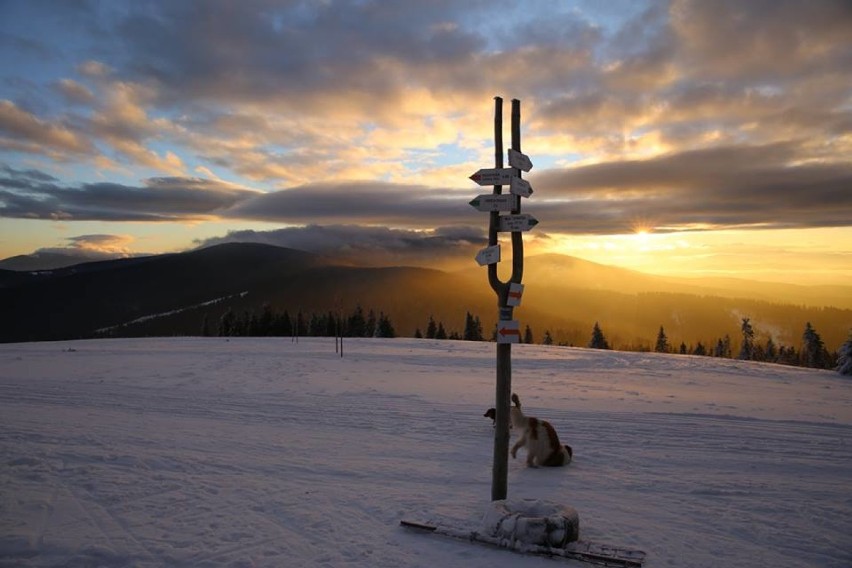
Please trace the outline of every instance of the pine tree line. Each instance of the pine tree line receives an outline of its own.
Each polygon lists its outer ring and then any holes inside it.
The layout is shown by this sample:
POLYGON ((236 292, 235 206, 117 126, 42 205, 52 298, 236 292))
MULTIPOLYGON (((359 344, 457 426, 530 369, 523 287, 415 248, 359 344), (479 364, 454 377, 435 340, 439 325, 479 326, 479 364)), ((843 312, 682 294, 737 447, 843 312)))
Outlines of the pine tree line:
POLYGON ((283 312, 274 310, 268 304, 263 306, 259 313, 252 310, 245 310, 239 313, 229 309, 219 318, 214 327, 210 325, 208 315, 204 316, 201 333, 204 336, 244 336, 257 337, 276 336, 379 337, 392 338, 397 336, 390 318, 380 311, 378 317, 372 308, 366 315, 360 304, 348 315, 331 312, 306 314, 299 310, 293 317, 286 308, 283 312))
MULTIPOLYGON (((378 315, 371 309, 367 314, 359 304, 348 316, 332 312, 304 314, 300 309, 294 317, 286 310, 278 313, 267 304, 258 312, 246 310, 238 314, 229 308, 212 329, 206 314, 202 324, 202 336, 294 336, 396 337, 396 332, 390 318, 380 311, 378 315)), ((852 375, 852 334, 836 353, 830 353, 819 335, 810 322, 806 323, 800 347, 777 345, 770 336, 763 344, 757 340, 755 330, 749 318, 742 318, 741 327, 742 341, 736 359, 759 361, 821 369, 834 369, 845 375, 852 375)), ((442 321, 437 321, 430 314, 425 334, 418 328, 413 337, 442 340, 496 341, 497 329, 495 325, 489 338, 485 337, 480 316, 466 312, 463 332, 448 331, 442 321)), ((688 346, 682 341, 678 347, 672 346, 662 325, 658 331, 653 351, 663 353, 733 358, 732 341, 727 334, 708 347, 699 341, 695 346, 688 346)), ((595 321, 587 348, 612 349, 599 323, 595 321)), ((535 342, 532 330, 527 324, 521 342, 530 344, 535 342)), ((553 345, 554 341, 550 330, 546 330, 541 343, 545 345, 553 345)), ((651 350, 642 347, 633 350, 651 350)))
MULTIPOLYGON (((793 346, 776 345, 771 336, 762 344, 755 339, 755 331, 749 318, 742 318, 741 328, 742 340, 737 359, 767 362, 821 369, 835 369, 844 374, 852 374, 852 335, 836 354, 829 353, 821 338, 810 322, 807 322, 802 337, 802 344, 798 350, 793 346)), ((660 353, 669 353, 686 354, 724 358, 733 358, 732 343, 729 335, 719 338, 710 350, 699 341, 695 347, 688 347, 683 341, 677 349, 670 344, 663 326, 660 326, 653 351, 660 353)), ((594 325, 588 347, 600 349, 611 349, 597 321, 594 325)))

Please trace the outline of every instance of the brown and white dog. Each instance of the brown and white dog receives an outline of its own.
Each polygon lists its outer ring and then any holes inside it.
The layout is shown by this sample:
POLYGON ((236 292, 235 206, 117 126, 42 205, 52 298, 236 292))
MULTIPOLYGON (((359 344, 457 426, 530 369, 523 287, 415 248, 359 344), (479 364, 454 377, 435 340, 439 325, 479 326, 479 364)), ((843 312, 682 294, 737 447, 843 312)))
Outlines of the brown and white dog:
POLYGON ((525 416, 521 409, 519 397, 514 393, 511 398, 514 405, 510 409, 510 415, 513 428, 520 432, 520 437, 511 449, 511 454, 514 459, 518 450, 526 445, 527 453, 526 463, 529 467, 548 466, 555 467, 567 465, 572 461, 573 453, 571 446, 561 444, 554 428, 549 422, 532 417, 525 416))

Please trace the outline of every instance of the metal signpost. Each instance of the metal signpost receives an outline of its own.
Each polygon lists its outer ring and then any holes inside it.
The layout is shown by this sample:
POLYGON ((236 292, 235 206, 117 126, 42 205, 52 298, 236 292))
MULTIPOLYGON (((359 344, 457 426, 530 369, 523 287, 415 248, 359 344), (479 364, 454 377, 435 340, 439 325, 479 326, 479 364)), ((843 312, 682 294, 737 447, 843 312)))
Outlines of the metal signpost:
POLYGON ((477 171, 469 178, 481 186, 493 185, 493 193, 489 195, 480 195, 469 203, 482 212, 489 212, 489 246, 477 253, 476 260, 482 266, 487 265, 489 285, 496 292, 498 308, 496 379, 496 417, 492 482, 492 500, 506 499, 507 487, 511 382, 511 344, 520 342, 520 326, 518 321, 513 319, 513 308, 519 305, 523 291, 523 234, 539 222, 529 214, 521 214, 521 197, 529 197, 533 191, 528 182, 521 178, 521 171, 528 172, 533 167, 529 157, 521 153, 520 132, 520 100, 512 99, 511 124, 511 147, 508 153, 510 168, 504 168, 503 157, 504 153, 502 137, 502 97, 495 97, 494 135, 495 139, 495 167, 477 171), (498 278, 497 265, 501 261, 498 239, 499 232, 510 232, 512 247, 512 275, 506 283, 498 278), (510 194, 502 195, 502 185, 510 185, 510 194), (511 212, 506 215, 500 215, 503 211, 511 212))

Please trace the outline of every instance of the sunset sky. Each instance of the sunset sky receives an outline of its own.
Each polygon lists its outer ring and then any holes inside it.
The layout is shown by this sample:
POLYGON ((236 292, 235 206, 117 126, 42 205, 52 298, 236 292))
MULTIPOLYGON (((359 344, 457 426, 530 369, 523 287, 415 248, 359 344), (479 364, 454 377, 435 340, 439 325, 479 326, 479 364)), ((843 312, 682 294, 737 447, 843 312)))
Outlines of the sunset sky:
POLYGON ((504 96, 508 142, 509 100, 521 99, 523 148, 535 165, 527 177, 535 192, 522 206, 540 222, 526 237, 527 254, 555 252, 656 273, 696 276, 732 276, 802 283, 852 283, 852 4, 847 0, 631 0, 213 1, 0 1, 0 259, 43 250, 119 255, 178 251, 229 240, 260 241, 323 252, 344 247, 354 256, 379 262, 474 265, 473 255, 486 244, 487 216, 467 205, 476 194, 490 192, 467 179, 478 168, 493 167, 493 97, 504 96))

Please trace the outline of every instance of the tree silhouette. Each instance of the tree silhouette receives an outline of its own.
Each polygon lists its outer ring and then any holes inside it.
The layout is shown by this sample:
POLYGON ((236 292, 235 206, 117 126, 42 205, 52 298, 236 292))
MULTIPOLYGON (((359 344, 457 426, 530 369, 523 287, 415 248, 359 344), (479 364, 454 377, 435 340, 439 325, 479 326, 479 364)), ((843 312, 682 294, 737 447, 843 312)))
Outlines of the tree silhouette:
POLYGON ((749 318, 742 318, 741 330, 743 337, 741 348, 739 354, 738 359, 743 360, 750 360, 754 359, 754 331, 749 318))
POLYGON ((669 353, 670 349, 667 337, 664 331, 663 326, 660 326, 655 346, 655 352, 662 353, 669 353))
POLYGON ((591 338, 589 342, 588 347, 598 349, 611 349, 600 327, 598 322, 595 322, 593 329, 591 338))
POLYGON ((810 322, 807 322, 803 335, 802 364, 807 367, 816 368, 825 368, 828 358, 828 354, 825 349, 824 344, 820 336, 812 326, 810 322))

